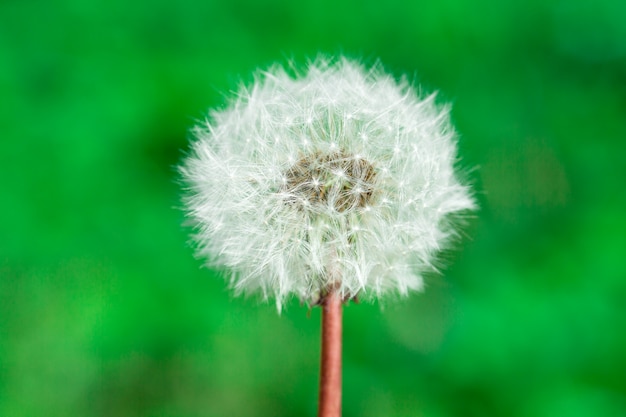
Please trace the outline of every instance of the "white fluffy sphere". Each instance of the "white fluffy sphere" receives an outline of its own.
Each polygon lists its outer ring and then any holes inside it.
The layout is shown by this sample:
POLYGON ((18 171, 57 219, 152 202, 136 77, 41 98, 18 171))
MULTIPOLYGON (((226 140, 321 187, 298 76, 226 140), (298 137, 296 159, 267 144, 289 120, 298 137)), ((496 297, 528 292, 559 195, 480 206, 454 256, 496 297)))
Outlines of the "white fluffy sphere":
POLYGON ((376 67, 371 70, 344 58, 332 61, 319 60, 311 64, 305 73, 295 78, 279 67, 260 74, 250 87, 242 88, 226 109, 212 112, 205 123, 195 128, 193 148, 180 170, 188 189, 185 199, 188 214, 194 225, 198 254, 212 266, 226 267, 232 272, 231 283, 237 292, 260 292, 265 298, 274 297, 279 308, 287 296, 295 295, 305 302, 314 303, 330 291, 339 291, 346 299, 359 295, 366 298, 393 292, 403 294, 423 287, 422 273, 433 269, 433 258, 454 233, 451 216, 475 208, 469 188, 458 180, 454 167, 456 158, 455 133, 449 121, 448 108, 435 105, 433 95, 420 98, 405 80, 399 82, 376 67))

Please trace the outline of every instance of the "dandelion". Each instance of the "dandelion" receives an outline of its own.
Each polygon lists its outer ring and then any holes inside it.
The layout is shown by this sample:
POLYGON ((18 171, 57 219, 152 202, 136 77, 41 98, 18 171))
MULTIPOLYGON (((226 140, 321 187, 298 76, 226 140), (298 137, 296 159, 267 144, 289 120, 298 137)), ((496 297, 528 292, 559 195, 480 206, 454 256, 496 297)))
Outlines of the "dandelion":
MULTIPOLYGON (((196 230, 197 253, 212 266, 224 266, 231 272, 230 283, 237 293, 259 293, 264 299, 274 298, 278 308, 292 295, 309 304, 324 305, 323 342, 341 337, 341 302, 357 297, 373 299, 392 293, 403 295, 423 288, 423 274, 435 269, 435 256, 455 236, 454 219, 474 206, 473 197, 455 173, 456 143, 447 108, 436 105, 434 95, 420 97, 406 80, 397 81, 377 66, 370 69, 347 59, 328 61, 320 59, 310 64, 307 70, 295 78, 279 66, 259 74, 252 85, 241 90, 225 109, 211 112, 206 122, 194 129, 195 143, 181 170, 187 188, 186 207, 196 230)), ((337 369, 337 345, 331 343, 322 353, 327 369, 337 369)), ((320 415, 333 415, 323 411, 320 399, 320 415)))

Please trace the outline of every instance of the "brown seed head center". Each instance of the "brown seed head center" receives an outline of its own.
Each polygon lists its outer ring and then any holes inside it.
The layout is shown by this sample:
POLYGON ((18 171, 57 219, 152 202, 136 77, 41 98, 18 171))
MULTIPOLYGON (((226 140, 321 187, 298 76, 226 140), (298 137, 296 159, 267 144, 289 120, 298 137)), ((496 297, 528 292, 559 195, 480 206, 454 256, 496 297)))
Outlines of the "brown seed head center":
POLYGON ((376 177, 376 172, 372 164, 358 155, 353 155, 340 151, 329 153, 317 152, 301 158, 285 172, 283 184, 281 191, 287 193, 287 201, 303 209, 307 207, 329 207, 340 212, 364 208, 369 204, 373 196, 376 177))

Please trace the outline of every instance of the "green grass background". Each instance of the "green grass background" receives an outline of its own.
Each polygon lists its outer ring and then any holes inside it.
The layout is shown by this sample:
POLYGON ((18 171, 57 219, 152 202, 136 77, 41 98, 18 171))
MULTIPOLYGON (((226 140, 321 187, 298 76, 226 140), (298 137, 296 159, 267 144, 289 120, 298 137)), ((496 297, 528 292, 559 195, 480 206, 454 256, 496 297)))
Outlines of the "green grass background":
POLYGON ((233 297, 215 271, 202 268, 188 244, 174 168, 187 148, 189 128, 257 68, 294 58, 298 63, 319 53, 342 53, 371 62, 379 58, 394 75, 409 74, 428 91, 439 90, 441 102, 453 102, 452 116, 460 133, 460 154, 476 185, 481 209, 467 230, 469 236, 450 254, 444 275, 429 278, 427 292, 381 305, 350 305, 345 311, 344 416, 581 417, 585 416, 626 416, 626 3, 618 0, 500 1, 493 0, 385 1, 354 0, 244 1, 1 0, 0 5, 0 417, 113 416, 119 417, 316 416, 319 345, 319 308, 309 313, 294 300, 280 317, 272 304, 233 297))

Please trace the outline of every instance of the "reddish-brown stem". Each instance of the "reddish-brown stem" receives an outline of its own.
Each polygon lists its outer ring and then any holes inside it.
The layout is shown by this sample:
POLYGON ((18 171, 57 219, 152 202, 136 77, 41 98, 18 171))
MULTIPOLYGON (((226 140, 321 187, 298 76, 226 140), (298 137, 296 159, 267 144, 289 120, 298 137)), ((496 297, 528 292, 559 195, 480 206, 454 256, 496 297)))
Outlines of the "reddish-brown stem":
POLYGON ((322 336, 321 359, 321 369, 320 384, 318 417, 341 417, 342 364, 342 307, 343 301, 341 296, 335 292, 332 292, 326 296, 322 302, 323 311, 322 314, 322 336))

